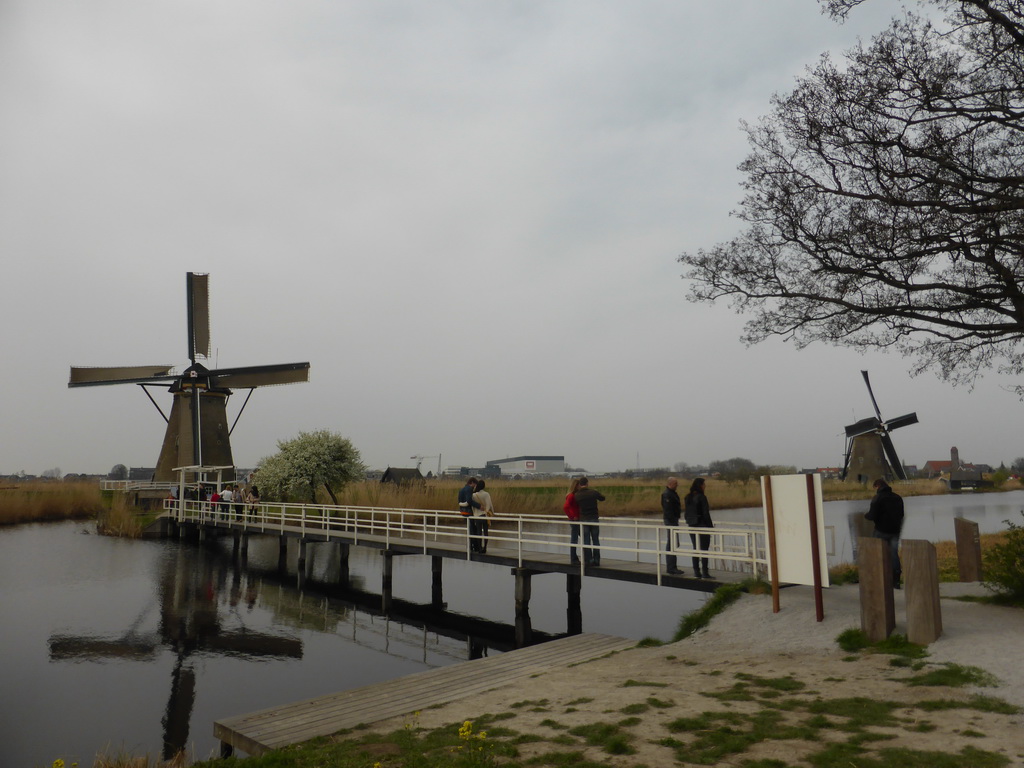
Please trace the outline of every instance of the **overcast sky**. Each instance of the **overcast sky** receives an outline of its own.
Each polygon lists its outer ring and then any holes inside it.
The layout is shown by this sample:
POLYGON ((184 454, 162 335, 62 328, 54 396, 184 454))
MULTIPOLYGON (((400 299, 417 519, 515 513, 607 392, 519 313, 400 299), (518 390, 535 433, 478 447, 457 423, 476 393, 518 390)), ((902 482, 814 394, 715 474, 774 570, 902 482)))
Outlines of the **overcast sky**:
MULTIPOLYGON (((423 454, 425 469, 528 454, 558 455, 593 472, 743 456, 760 463, 826 466, 841 463, 844 425, 873 413, 859 371, 867 368, 884 417, 917 410, 921 423, 895 432, 896 447, 908 464, 946 458, 953 444, 967 461, 1007 462, 1024 453, 1013 381, 990 377, 968 392, 925 375, 911 380, 906 359, 819 346, 798 351, 778 340, 747 349, 737 341, 742 321, 728 308, 689 304, 677 255, 733 236, 745 139, 738 123, 756 119, 822 51, 839 52, 883 26, 897 4, 874 0, 841 26, 820 15, 815 0, 733 0, 727 4, 686 0, 459 2, 4 0, 0 4, 0 250, 3 260, 0 472, 106 472, 115 464, 154 466, 165 423, 138 386, 66 388, 69 365, 186 364, 185 272, 210 272, 213 367, 311 361, 310 383, 256 390, 232 437, 237 465, 251 466, 301 430, 332 429, 351 439, 371 467, 410 466, 423 454)), ((245 392, 228 404, 233 418, 245 392)))

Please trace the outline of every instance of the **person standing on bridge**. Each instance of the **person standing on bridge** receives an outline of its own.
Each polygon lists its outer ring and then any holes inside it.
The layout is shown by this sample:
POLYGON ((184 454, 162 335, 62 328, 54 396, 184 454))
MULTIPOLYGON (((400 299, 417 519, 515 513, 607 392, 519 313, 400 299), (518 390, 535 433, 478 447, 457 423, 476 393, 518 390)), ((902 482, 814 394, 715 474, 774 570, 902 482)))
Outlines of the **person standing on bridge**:
POLYGON ((587 477, 581 477, 579 481, 579 487, 574 496, 579 506, 582 527, 584 565, 600 566, 600 542, 598 521, 599 517, 598 502, 605 501, 605 497, 599 492, 589 487, 589 481, 587 477))
POLYGON ((580 478, 574 478, 571 483, 569 492, 567 494, 563 506, 563 510, 570 522, 570 561, 572 565, 579 565, 578 547, 580 532, 580 509, 575 495, 580 486, 580 478))
POLYGON ((480 553, 486 553, 487 547, 487 537, 489 533, 489 525, 488 518, 495 515, 492 500, 489 492, 485 490, 486 484, 484 479, 480 479, 477 483, 472 499, 479 503, 479 509, 474 509, 473 515, 476 519, 477 532, 481 537, 478 543, 480 553))
MULTIPOLYGON (((696 478, 692 483, 689 491, 684 500, 684 518, 687 525, 692 528, 714 528, 710 513, 709 504, 704 492, 705 484, 704 478, 696 478)), ((703 534, 690 533, 691 542, 695 552, 692 562, 696 578, 711 578, 708 566, 709 561, 707 557, 700 558, 696 556, 696 552, 707 552, 710 547, 710 534, 703 534)))
POLYGON ((477 479, 474 477, 469 477, 464 487, 459 491, 458 500, 459 510, 460 514, 466 518, 470 540, 471 551, 478 551, 480 543, 475 537, 477 530, 473 510, 480 508, 480 503, 472 498, 476 489, 477 479))
MULTIPOLYGON (((668 527, 678 527, 682 511, 682 503, 677 492, 678 479, 670 476, 667 481, 666 487, 661 496, 661 502, 663 513, 663 524, 668 527)), ((676 575, 681 573, 677 566, 677 559, 675 554, 666 554, 666 570, 668 574, 676 575)), ((667 533, 666 552, 673 553, 673 538, 676 533, 670 530, 667 533)))

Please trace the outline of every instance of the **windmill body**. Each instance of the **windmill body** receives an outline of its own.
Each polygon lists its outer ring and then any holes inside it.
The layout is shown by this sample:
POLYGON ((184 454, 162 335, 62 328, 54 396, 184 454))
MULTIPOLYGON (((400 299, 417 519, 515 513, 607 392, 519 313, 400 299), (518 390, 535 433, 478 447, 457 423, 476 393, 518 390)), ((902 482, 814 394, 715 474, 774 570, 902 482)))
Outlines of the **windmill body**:
POLYGON ((843 480, 861 483, 868 483, 880 478, 906 480, 907 476, 890 435, 890 431, 919 422, 915 411, 887 421, 883 419, 872 391, 867 371, 861 371, 871 399, 876 415, 859 421, 845 428, 847 446, 843 474, 843 480))
MULTIPOLYGON (((186 287, 189 367, 179 375, 169 366, 72 367, 68 387, 79 387, 132 383, 142 386, 167 423, 167 427, 153 480, 160 482, 176 481, 175 468, 189 466, 234 466, 226 406, 234 389, 254 389, 259 387, 308 381, 309 362, 219 369, 208 369, 196 360, 210 357, 210 342, 208 296, 208 275, 188 272, 186 287), (165 415, 147 390, 151 386, 168 386, 173 398, 170 416, 165 415)), ((233 472, 227 472, 223 479, 233 480, 233 472)))

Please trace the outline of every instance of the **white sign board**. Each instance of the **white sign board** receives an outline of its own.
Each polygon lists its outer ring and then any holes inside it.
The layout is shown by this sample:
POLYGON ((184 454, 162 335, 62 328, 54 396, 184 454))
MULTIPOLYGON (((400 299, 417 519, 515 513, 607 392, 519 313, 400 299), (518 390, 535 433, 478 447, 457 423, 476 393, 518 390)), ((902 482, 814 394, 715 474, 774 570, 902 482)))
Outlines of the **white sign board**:
POLYGON ((813 482, 813 517, 808 490, 808 474, 791 475, 770 476, 770 483, 766 483, 766 477, 761 478, 762 497, 766 531, 771 535, 769 515, 769 497, 767 491, 769 484, 776 554, 774 561, 769 557, 769 578, 774 577, 774 562, 778 567, 778 582, 813 586, 815 582, 812 537, 812 526, 816 533, 820 579, 820 584, 825 587, 829 586, 821 482, 821 476, 817 474, 811 475, 813 482))

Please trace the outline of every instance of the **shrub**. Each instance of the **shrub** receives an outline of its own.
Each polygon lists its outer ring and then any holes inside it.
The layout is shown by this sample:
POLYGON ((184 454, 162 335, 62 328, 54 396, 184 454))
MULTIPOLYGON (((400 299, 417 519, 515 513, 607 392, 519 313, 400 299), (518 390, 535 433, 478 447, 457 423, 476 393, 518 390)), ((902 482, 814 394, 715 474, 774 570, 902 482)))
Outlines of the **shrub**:
POLYGON ((1024 602, 1024 527, 1015 524, 1011 521, 1005 520, 1008 527, 1001 540, 993 544, 988 550, 984 559, 983 569, 986 577, 984 585, 1011 602, 1024 602))

